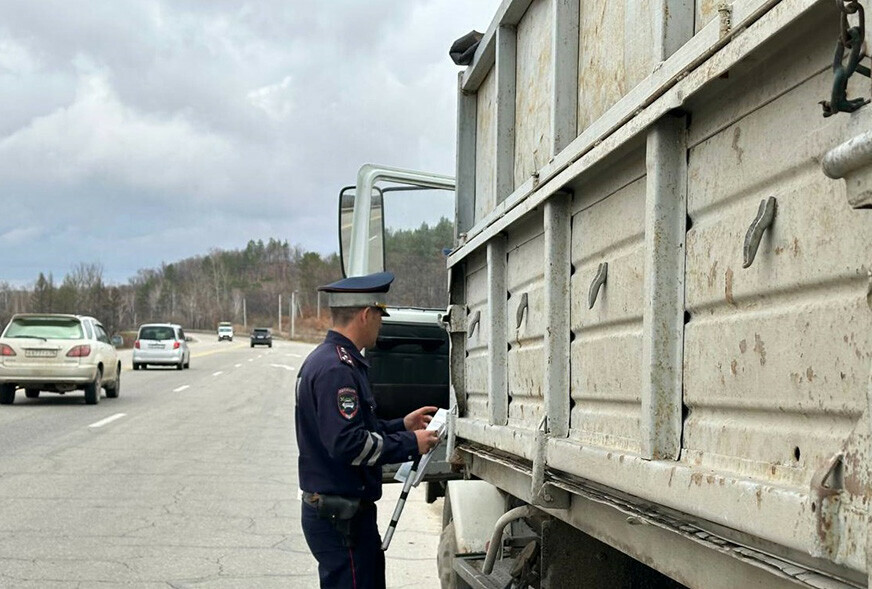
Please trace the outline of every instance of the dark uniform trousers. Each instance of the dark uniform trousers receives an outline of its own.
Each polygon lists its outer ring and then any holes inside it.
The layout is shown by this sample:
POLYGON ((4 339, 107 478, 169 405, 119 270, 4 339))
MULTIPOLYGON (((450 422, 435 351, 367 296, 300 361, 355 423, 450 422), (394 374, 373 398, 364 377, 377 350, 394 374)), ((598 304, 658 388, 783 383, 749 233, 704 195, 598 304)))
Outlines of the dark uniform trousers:
POLYGON ((352 548, 347 547, 340 532, 336 530, 330 521, 319 517, 315 507, 303 500, 302 505, 302 528, 309 548, 317 560, 321 589, 385 589, 385 561, 377 526, 377 512, 375 504, 371 502, 363 502, 351 522, 352 548))

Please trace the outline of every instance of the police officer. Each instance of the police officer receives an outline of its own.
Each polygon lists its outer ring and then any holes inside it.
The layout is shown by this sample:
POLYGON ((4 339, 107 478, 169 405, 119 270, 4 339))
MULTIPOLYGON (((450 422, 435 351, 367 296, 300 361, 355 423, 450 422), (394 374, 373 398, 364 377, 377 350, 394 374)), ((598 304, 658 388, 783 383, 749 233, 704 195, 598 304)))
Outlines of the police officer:
POLYGON ((368 365, 360 350, 375 345, 383 316, 387 316, 384 296, 394 278, 393 273, 384 272, 365 276, 347 278, 319 288, 327 292, 334 325, 322 343, 307 357, 300 370, 296 388, 296 434, 299 451, 299 479, 302 492, 302 527, 308 544, 318 563, 321 588, 364 589, 381 589, 385 587, 385 562, 377 526, 375 501, 381 497, 381 465, 411 460, 429 451, 437 442, 436 432, 425 429, 437 407, 423 407, 402 418, 389 421, 380 420, 375 413, 376 407, 367 374, 368 365))

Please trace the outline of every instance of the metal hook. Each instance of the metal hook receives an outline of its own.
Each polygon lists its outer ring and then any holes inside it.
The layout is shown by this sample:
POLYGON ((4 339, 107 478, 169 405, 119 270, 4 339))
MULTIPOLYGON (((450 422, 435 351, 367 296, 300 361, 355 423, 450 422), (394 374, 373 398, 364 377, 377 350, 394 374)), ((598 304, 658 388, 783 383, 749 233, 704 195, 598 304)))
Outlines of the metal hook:
POLYGON ((596 301, 601 286, 602 286, 606 283, 608 271, 608 262, 599 263, 597 273, 590 286, 589 293, 589 309, 592 309, 596 301))
POLYGON ((755 218, 748 230, 745 237, 743 248, 744 259, 743 264, 743 268, 747 268, 751 266, 754 260, 761 240, 765 231, 773 223, 776 211, 776 199, 773 195, 766 199, 762 200, 755 218))
POLYGON ((468 334, 468 339, 471 339, 476 328, 480 322, 480 318, 481 312, 477 310, 473 315, 467 330, 468 334))
POLYGON ((520 328, 523 321, 524 311, 528 309, 528 295, 526 292, 521 295, 516 314, 516 329, 520 328))

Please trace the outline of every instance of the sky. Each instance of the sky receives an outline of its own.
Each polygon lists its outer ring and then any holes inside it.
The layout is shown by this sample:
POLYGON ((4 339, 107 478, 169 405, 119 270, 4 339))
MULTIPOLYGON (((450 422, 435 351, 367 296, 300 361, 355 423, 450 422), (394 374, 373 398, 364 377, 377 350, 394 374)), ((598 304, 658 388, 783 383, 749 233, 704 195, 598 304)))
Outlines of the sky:
POLYGON ((19 286, 31 286, 40 272, 53 274, 56 282, 80 264, 100 264, 106 282, 123 285, 139 271, 218 249, 243 249, 249 240, 276 238, 324 255, 337 251, 337 197, 340 187, 354 183, 358 168, 366 162, 447 174, 454 174, 457 67, 447 55, 452 42, 471 30, 486 31, 501 0, 117 0, 87 3, 64 0, 0 0, 0 264, 0 281, 19 286))

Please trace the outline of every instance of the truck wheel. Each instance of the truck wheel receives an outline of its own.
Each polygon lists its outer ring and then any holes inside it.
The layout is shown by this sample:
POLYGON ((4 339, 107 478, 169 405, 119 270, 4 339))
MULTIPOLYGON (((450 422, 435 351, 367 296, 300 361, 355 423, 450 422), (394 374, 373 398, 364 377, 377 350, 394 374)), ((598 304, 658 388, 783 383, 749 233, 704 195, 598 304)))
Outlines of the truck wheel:
POLYGON ((93 405, 98 404, 100 400, 102 388, 102 372, 98 370, 97 374, 94 381, 86 385, 84 391, 86 404, 93 405))
POLYGON ((119 396, 121 385, 121 369, 119 365, 118 369, 115 382, 111 385, 107 385, 105 388, 107 398, 116 398, 119 396))
POLYGON ((27 398, 36 399, 34 398, 39 398, 40 394, 40 390, 38 389, 27 388, 26 390, 25 388, 25 394, 27 398))
POLYGON ((0 386, 0 404, 8 405, 13 403, 14 401, 16 390, 16 386, 13 384, 5 383, 0 386))
POLYGON ((457 543, 455 535, 455 527, 453 521, 442 529, 439 542, 437 556, 437 569, 441 585, 441 589, 457 589, 457 582, 455 573, 453 569, 453 562, 457 552, 457 543))

